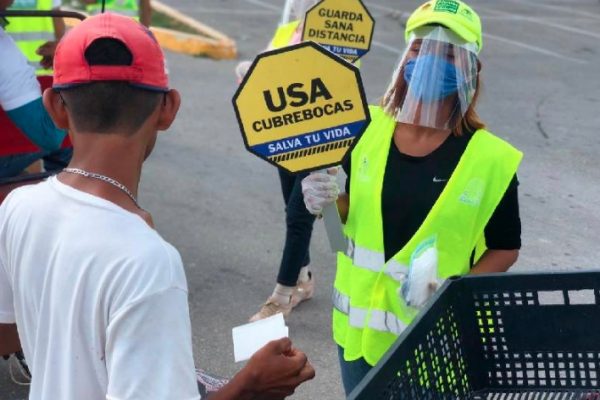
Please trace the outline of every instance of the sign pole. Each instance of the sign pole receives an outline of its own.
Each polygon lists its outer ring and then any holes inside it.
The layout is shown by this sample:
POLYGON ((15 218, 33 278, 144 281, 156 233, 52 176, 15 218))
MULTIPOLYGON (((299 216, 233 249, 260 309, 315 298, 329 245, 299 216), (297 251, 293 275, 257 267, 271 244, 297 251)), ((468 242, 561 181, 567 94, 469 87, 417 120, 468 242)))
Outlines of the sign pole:
MULTIPOLYGON (((322 217, 325 227, 330 247, 333 253, 337 253, 339 251, 345 252, 347 247, 346 239, 343 233, 343 225, 339 213, 336 202, 325 205, 322 210, 320 217, 322 217)), ((316 172, 327 174, 327 169, 322 169, 316 172)))
POLYGON ((331 250, 335 253, 339 251, 345 251, 347 246, 346 239, 343 233, 341 219, 335 202, 324 207, 322 211, 322 215, 331 250))
POLYGON ((280 22, 280 25, 284 25, 290 22, 291 6, 291 1, 293 0, 286 0, 283 11, 282 16, 282 18, 280 22))

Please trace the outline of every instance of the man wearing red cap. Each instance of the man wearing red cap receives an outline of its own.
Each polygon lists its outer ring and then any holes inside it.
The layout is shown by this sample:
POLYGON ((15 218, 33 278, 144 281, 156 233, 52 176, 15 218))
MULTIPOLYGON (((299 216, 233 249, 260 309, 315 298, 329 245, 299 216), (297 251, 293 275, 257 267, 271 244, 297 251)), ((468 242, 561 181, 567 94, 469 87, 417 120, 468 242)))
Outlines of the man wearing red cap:
MULTIPOLYGON (((128 18, 111 14, 104 14, 86 20, 67 34, 56 49, 54 88, 44 93, 44 104, 58 126, 69 131, 74 145, 73 159, 64 172, 40 184, 13 191, 0 208, 0 354, 15 352, 22 345, 32 373, 30 399, 66 400, 125 399, 200 399, 195 376, 186 280, 179 253, 154 230, 151 216, 137 203, 137 192, 143 163, 153 149, 158 131, 167 130, 175 118, 180 104, 179 93, 169 88, 162 52, 152 34, 141 25, 128 18)), ((298 385, 315 375, 305 355, 292 347, 288 338, 269 343, 219 392, 214 395, 213 399, 279 399, 291 394, 298 385)))

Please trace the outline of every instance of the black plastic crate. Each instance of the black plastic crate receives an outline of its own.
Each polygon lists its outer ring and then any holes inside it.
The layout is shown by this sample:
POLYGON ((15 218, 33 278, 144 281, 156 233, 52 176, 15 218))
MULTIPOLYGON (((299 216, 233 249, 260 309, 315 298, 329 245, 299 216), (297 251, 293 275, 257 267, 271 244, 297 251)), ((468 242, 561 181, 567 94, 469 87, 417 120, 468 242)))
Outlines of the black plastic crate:
POLYGON ((402 334, 394 345, 348 397, 354 400, 399 399, 408 400, 600 400, 600 272, 587 272, 534 274, 498 274, 479 277, 473 276, 453 278, 444 285, 421 314, 402 334))

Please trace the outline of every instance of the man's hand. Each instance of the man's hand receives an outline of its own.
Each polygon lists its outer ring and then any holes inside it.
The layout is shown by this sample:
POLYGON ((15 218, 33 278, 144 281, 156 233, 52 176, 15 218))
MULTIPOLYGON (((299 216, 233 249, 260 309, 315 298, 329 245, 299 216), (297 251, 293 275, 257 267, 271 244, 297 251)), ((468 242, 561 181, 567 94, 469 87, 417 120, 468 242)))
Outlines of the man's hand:
POLYGON ((11 354, 21 350, 21 346, 18 333, 16 324, 4 324, 0 323, 0 356, 3 356, 11 354))
POLYGON ((54 55, 56 50, 57 42, 55 41, 48 41, 41 46, 36 50, 36 54, 42 56, 42 60, 40 62, 41 66, 45 69, 51 69, 53 66, 54 55))
POLYGON ((251 391, 257 394, 257 398, 264 399, 281 399, 293 394, 297 386, 306 381, 312 379, 315 375, 314 369, 307 359, 306 355, 300 351, 293 348, 290 339, 284 338, 279 340, 270 342, 256 353, 250 360, 242 372, 249 375, 251 383, 251 391))
POLYGON ((292 395, 297 387, 304 382, 311 379, 315 376, 315 372, 304 353, 292 347, 291 340, 284 338, 270 342, 257 352, 249 361, 245 368, 240 371, 222 390, 211 396, 211 400, 227 400, 231 399, 258 400, 280 400, 292 395))

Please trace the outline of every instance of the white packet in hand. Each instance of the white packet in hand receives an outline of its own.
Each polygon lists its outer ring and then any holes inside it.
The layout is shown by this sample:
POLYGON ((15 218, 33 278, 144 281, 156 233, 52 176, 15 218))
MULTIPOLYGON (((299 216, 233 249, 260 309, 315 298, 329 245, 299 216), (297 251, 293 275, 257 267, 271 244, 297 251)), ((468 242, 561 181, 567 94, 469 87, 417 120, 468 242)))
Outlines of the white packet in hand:
POLYGON ((244 361, 248 359, 257 351, 269 342, 289 336, 289 330, 286 325, 282 314, 278 313, 273 316, 254 322, 239 326, 232 329, 232 334, 234 345, 234 354, 235 362, 244 361))
POLYGON ((430 246, 421 251, 417 250, 415 253, 416 256, 411 260, 407 279, 404 283, 401 290, 401 294, 407 305, 418 308, 422 307, 439 286, 439 282, 437 278, 438 254, 435 245, 435 240, 430 246))

